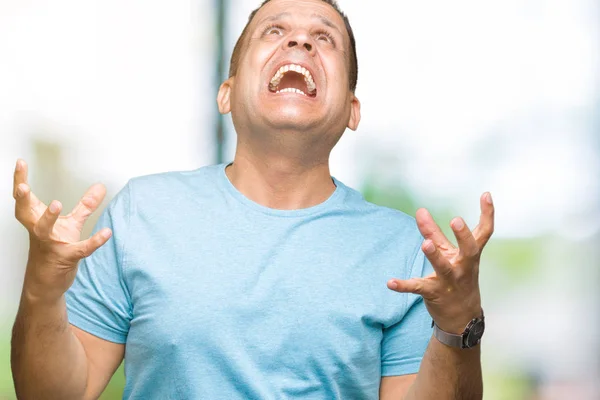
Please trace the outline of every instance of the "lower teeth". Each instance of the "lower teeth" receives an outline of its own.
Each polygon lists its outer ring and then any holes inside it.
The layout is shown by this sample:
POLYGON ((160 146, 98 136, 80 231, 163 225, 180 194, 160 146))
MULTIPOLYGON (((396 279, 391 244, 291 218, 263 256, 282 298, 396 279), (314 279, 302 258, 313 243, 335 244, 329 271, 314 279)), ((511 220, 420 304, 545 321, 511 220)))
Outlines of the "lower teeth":
POLYGON ((291 88, 287 88, 279 91, 276 91, 276 93, 292 93, 301 94, 306 96, 306 94, 302 91, 298 89, 291 88))

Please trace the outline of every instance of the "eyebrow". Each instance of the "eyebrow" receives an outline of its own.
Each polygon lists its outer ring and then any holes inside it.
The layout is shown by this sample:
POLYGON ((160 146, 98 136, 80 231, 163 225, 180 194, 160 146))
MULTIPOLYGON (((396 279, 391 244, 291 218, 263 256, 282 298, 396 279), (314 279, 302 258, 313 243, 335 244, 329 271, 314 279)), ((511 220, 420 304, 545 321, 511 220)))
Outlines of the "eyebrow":
POLYGON ((339 31, 339 28, 332 22, 327 18, 321 15, 315 13, 310 16, 314 19, 316 19, 320 20, 321 23, 333 29, 335 29, 339 31))

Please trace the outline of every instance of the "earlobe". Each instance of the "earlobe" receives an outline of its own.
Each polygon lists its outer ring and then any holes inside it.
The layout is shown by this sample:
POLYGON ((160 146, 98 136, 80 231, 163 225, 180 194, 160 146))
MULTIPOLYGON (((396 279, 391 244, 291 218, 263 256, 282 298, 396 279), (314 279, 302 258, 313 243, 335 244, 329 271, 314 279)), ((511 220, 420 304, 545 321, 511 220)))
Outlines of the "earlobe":
POLYGON ((232 77, 225 81, 220 87, 218 92, 217 101, 219 112, 222 114, 228 114, 231 110, 230 96, 232 87, 234 83, 234 78, 232 77))
POLYGON ((356 131, 360 122, 361 118, 361 113, 360 109, 361 107, 360 102, 354 94, 353 97, 351 101, 351 113, 350 118, 348 124, 348 128, 354 131, 356 131))

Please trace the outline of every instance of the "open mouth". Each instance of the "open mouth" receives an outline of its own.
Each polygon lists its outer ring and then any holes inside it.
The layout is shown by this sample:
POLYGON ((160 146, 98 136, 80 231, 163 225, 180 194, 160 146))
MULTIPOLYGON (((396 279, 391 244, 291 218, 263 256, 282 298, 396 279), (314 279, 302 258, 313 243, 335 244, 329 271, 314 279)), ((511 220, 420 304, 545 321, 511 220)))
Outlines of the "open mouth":
POLYGON ((294 93, 313 98, 316 97, 317 91, 316 85, 310 71, 299 65, 293 64, 289 64, 281 67, 274 75, 269 84, 269 91, 273 93, 294 93))

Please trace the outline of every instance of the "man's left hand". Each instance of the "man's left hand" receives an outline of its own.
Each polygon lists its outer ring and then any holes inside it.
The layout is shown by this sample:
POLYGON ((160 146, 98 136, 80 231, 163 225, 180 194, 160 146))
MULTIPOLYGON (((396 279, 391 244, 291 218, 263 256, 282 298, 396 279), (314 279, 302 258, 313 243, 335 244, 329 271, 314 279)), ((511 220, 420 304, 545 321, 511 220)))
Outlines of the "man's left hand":
POLYGON ((483 249, 493 233, 494 225, 494 207, 490 193, 484 193, 480 199, 481 215, 479 225, 471 232, 461 217, 453 218, 450 225, 457 240, 458 247, 454 246, 446 237, 426 209, 419 209, 416 214, 417 225, 424 238, 421 248, 431 263, 435 272, 425 278, 414 278, 406 280, 394 279, 388 281, 388 288, 403 293, 414 293, 422 296, 431 316, 439 328, 449 333, 461 334, 471 319, 482 316, 481 302, 478 278, 480 257, 483 249))

